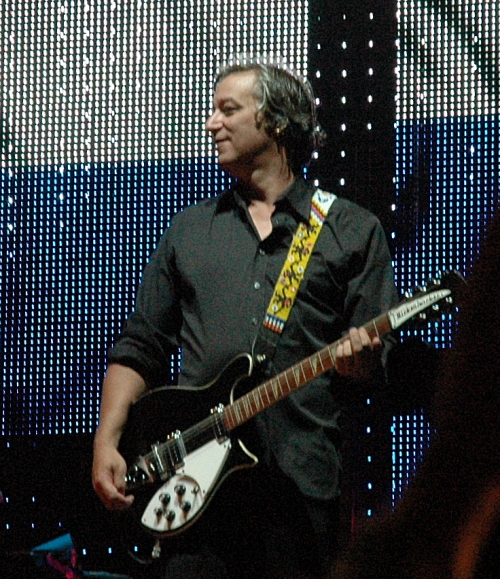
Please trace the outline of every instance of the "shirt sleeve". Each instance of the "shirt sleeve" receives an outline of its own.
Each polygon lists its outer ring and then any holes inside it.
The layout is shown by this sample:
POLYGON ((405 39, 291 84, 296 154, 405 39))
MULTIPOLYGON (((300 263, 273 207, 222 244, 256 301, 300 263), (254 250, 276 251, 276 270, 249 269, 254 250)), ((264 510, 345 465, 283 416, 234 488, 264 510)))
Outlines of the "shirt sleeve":
POLYGON ((168 358, 178 349, 178 336, 181 324, 181 318, 178 295, 176 289, 175 252, 171 239, 171 231, 169 228, 164 234, 145 269, 137 294, 136 305, 114 347, 109 351, 109 363, 118 363, 132 368, 142 376, 150 388, 164 384, 169 378, 168 358))
POLYGON ((353 275, 348 282, 345 304, 345 316, 349 327, 358 327, 388 310, 398 302, 398 297, 394 281, 391 257, 383 228, 379 221, 373 216, 368 225, 365 234, 358 237, 365 240, 364 247, 360 247, 356 255, 356 263, 352 269, 353 275))

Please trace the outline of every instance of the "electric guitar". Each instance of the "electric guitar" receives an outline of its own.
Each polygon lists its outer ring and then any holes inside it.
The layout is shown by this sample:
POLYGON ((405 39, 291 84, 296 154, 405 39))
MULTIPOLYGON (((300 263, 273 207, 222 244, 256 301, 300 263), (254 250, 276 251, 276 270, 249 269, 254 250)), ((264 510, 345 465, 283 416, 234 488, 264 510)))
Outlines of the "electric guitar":
MULTIPOLYGON (((236 398, 235 392, 250 381, 255 368, 252 356, 245 353, 238 356, 210 383, 200 388, 168 386, 148 392, 133 406, 120 448, 129 466, 126 478, 126 489, 135 495, 135 501, 129 510, 141 528, 156 539, 153 557, 159 553, 160 540, 179 534, 191 526, 202 514, 224 479, 234 470, 257 465, 258 459, 234 433, 236 429, 320 375, 335 368, 335 354, 337 347, 345 338, 341 338, 274 377, 236 398), (225 405, 216 402, 229 392, 231 401, 225 405), (170 416, 175 416, 177 430, 171 431, 170 416), (166 433, 158 440, 158 431, 166 433)), ((381 336, 397 329, 410 320, 432 313, 434 318, 453 308, 455 290, 464 280, 459 273, 450 271, 407 297, 400 304, 364 325, 370 337, 381 336)))

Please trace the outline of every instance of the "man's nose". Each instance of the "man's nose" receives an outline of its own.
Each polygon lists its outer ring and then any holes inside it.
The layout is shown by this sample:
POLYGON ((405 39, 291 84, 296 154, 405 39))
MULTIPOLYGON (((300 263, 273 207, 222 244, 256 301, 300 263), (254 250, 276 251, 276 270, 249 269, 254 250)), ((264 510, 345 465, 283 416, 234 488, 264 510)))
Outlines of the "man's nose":
POLYGON ((207 131, 213 133, 220 128, 221 124, 221 117, 218 111, 214 111, 208 118, 206 122, 205 127, 207 131))

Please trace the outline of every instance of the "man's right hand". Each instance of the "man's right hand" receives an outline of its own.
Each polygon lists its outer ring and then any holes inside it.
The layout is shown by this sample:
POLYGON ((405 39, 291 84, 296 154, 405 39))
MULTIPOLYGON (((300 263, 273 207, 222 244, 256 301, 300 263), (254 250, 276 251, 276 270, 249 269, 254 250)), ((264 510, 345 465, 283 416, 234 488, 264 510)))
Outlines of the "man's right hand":
POLYGON ((126 495, 126 487, 125 478, 127 471, 126 462, 118 450, 121 436, 126 423, 130 406, 134 403, 145 390, 145 383, 141 376, 131 368, 117 364, 111 364, 108 368, 104 381, 101 404, 100 422, 94 441, 94 456, 92 472, 92 480, 95 491, 106 507, 113 510, 121 510, 130 506, 134 499, 132 495, 126 495))
POLYGON ((134 499, 133 495, 125 495, 126 490, 125 477, 127 470, 126 462, 122 456, 113 445, 101 443, 96 439, 94 446, 94 456, 92 472, 92 480, 94 489, 101 500, 106 507, 111 510, 122 510, 128 508, 132 503, 134 499))

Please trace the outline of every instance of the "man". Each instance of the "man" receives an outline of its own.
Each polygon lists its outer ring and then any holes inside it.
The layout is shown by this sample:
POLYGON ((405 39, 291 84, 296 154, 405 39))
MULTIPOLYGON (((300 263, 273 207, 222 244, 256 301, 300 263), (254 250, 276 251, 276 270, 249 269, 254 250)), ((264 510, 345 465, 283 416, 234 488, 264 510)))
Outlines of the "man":
MULTIPOLYGON (((126 464, 118 449, 130 406, 145 390, 163 384, 169 351, 182 347, 181 385, 204 386, 237 354, 251 351, 298 224, 309 221, 314 188, 303 180, 302 171, 319 142, 314 99, 309 85, 281 67, 256 62, 231 65, 217 77, 213 112, 205 124, 215 141, 220 165, 236 179, 235 186, 216 197, 189 208, 174 218, 146 269, 138 294, 136 307, 110 356, 110 363, 103 387, 100 425, 96 434, 93 474, 94 489, 109 509, 125 509, 134 499, 125 493, 126 464)), ((336 351, 336 373, 326 373, 257 416, 253 421, 260 460, 258 467, 230 475, 201 519, 192 527, 198 538, 190 543, 189 552, 166 561, 166 577, 229 577, 233 578, 323 577, 335 555, 340 471, 338 418, 341 408, 336 396, 353 381, 363 381, 379 369, 383 343, 356 328, 393 305, 396 298, 389 253, 381 225, 371 213, 345 200, 335 198, 320 233, 294 305, 274 353, 264 372, 268 377, 280 372, 349 332, 349 337, 336 351)))

